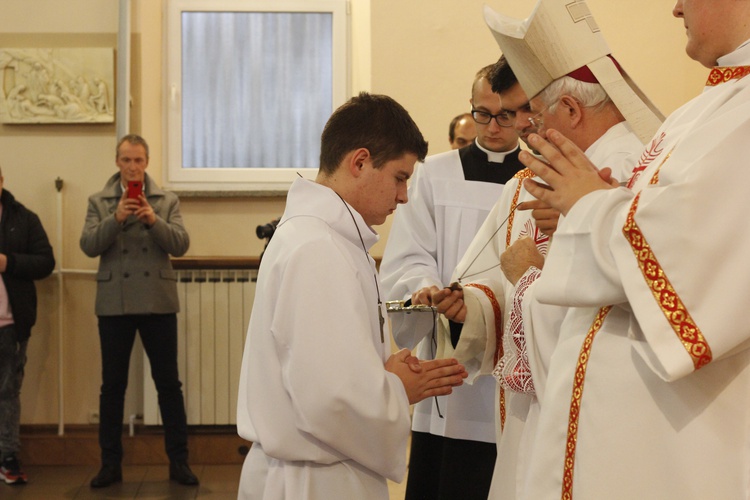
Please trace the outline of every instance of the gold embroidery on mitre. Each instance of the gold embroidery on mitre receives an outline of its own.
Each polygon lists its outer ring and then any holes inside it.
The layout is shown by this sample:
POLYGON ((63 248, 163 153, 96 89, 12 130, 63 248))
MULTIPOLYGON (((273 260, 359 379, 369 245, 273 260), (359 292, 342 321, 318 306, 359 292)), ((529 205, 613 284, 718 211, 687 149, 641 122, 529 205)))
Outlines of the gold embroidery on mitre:
POLYGON ((506 234, 506 247, 510 246, 512 241, 511 236, 514 218, 515 216, 515 211, 521 191, 523 187, 523 180, 532 178, 536 175, 528 167, 514 174, 514 178, 519 179, 514 196, 511 203, 510 210, 510 216, 508 222, 506 234))
POLYGON ((691 358, 696 371, 712 361, 712 352, 708 343, 669 280, 634 218, 639 202, 640 192, 635 198, 632 204, 625 224, 623 228, 623 233, 630 244, 646 282, 666 318, 691 358))
POLYGON ((566 500, 572 500, 573 477, 580 411, 587 366, 594 338, 600 329, 612 306, 605 306, 599 310, 585 338, 580 351, 574 378, 570 408, 564 464, 561 499, 566 500))
MULTIPOLYGON (((495 320, 495 330, 496 348, 493 360, 493 367, 503 357, 503 324, 500 305, 493 291, 487 286, 475 283, 469 283, 464 286, 476 288, 483 292, 491 303, 495 320)), ((500 385, 499 390, 499 406, 501 425, 501 430, 504 429, 505 417, 506 417, 505 396, 504 388, 500 385)))
POLYGON ((750 74, 750 66, 735 66, 731 67, 713 67, 706 82, 706 86, 715 86, 736 79, 740 79, 750 74))

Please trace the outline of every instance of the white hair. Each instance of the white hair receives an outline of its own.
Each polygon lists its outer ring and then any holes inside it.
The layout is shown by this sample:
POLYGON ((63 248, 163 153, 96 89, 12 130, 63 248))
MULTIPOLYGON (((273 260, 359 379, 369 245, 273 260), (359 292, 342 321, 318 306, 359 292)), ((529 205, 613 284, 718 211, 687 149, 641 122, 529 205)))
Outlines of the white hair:
POLYGON ((597 83, 589 83, 580 81, 568 76, 564 76, 552 82, 543 90, 538 95, 550 113, 554 112, 559 101, 562 96, 568 95, 574 98, 584 107, 592 107, 599 106, 599 110, 612 101, 602 86, 597 83))

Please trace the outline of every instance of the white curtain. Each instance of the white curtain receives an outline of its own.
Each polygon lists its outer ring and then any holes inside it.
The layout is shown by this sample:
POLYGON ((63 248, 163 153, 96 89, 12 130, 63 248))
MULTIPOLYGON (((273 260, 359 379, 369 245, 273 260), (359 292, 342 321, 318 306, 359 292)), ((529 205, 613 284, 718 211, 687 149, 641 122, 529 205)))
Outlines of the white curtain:
POLYGON ((332 108, 332 17, 331 13, 182 12, 182 168, 315 168, 319 167, 320 135, 332 108))

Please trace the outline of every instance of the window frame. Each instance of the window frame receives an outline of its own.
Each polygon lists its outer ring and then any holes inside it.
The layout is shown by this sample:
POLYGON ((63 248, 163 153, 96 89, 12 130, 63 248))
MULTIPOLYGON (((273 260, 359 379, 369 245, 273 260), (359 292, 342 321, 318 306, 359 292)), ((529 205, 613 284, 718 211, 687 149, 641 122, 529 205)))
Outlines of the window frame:
POLYGON ((347 100, 350 87, 350 9, 348 0, 167 0, 165 18, 166 58, 164 84, 164 122, 165 148, 163 177, 164 185, 173 189, 189 191, 266 191, 273 192, 286 191, 298 175, 313 179, 317 173, 318 168, 182 168, 182 60, 182 12, 304 12, 332 14, 333 66, 332 112, 347 100))

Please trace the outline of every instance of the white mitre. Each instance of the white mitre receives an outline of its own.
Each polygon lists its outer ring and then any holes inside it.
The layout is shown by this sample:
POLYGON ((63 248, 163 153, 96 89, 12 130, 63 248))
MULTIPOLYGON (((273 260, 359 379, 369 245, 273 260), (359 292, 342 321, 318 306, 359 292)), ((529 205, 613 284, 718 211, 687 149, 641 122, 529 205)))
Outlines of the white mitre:
POLYGON ((665 118, 657 108, 610 56, 611 52, 597 24, 584 0, 539 0, 531 15, 525 20, 516 19, 496 12, 485 4, 484 9, 485 20, 525 93, 531 98, 535 96, 556 79, 568 75, 583 81, 596 81, 600 83, 642 142, 650 141, 665 118), (590 72, 594 78, 590 80, 579 75, 590 72))

